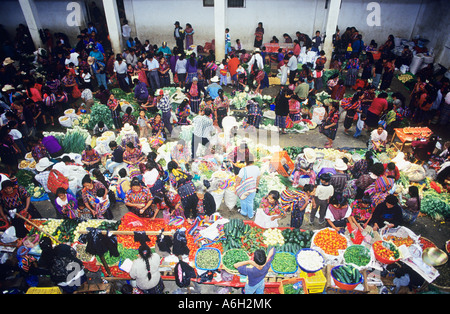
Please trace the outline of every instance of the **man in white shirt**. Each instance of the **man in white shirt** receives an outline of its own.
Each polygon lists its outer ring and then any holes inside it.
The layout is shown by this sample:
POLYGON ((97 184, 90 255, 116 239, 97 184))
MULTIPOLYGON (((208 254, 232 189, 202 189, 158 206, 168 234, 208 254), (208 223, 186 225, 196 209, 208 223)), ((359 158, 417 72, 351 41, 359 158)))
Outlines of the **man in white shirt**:
POLYGON ((124 25, 122 27, 122 34, 126 47, 126 42, 131 36, 131 30, 132 30, 130 26, 128 25, 128 21, 126 20, 124 20, 124 25))
POLYGON ((65 65, 67 66, 71 63, 73 63, 76 68, 79 64, 78 58, 79 54, 77 52, 73 52, 71 53, 67 52, 66 55, 65 61, 65 65))
POLYGON ((144 64, 147 68, 147 77, 153 91, 155 91, 160 88, 160 83, 158 71, 159 67, 159 63, 157 59, 155 58, 154 57, 153 53, 148 53, 147 56, 146 61, 145 59, 144 64))
POLYGON ((131 90, 127 82, 126 83, 127 71, 127 65, 123 60, 121 56, 117 56, 116 60, 114 63, 114 71, 116 74, 119 85, 121 89, 127 93, 129 93, 131 90))
POLYGON ((137 57, 134 49, 130 49, 129 53, 126 56, 126 63, 134 68, 136 65, 138 61, 138 59, 137 57))
POLYGON ((289 59, 287 66, 289 70, 289 84, 295 84, 295 78, 297 73, 298 67, 298 63, 297 58, 294 54, 293 51, 289 51, 288 53, 289 59))
POLYGON ((194 128, 192 138, 192 160, 196 159, 196 152, 200 143, 203 145, 208 147, 210 143, 209 139, 211 135, 213 128, 213 122, 210 117, 212 113, 211 108, 205 108, 204 110, 200 110, 199 115, 194 118, 192 122, 194 128))
POLYGON ((263 59, 261 55, 260 50, 259 48, 256 48, 248 64, 249 73, 251 73, 252 67, 255 63, 259 70, 261 70, 264 68, 264 64, 263 59))

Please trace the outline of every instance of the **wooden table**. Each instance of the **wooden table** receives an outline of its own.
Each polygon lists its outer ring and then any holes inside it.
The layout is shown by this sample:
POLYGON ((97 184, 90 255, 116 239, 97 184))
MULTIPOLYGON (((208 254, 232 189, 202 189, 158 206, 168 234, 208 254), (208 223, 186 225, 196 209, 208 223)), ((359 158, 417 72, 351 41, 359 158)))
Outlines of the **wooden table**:
MULTIPOLYGON (((403 128, 395 128, 394 130, 394 134, 392 138, 390 143, 392 144, 398 149, 403 152, 405 145, 409 144, 415 140, 421 134, 417 133, 405 133, 403 128), (396 143, 394 142, 397 137, 399 139, 401 143, 400 147, 398 146, 400 143, 396 143)), ((423 127, 425 128, 417 128, 424 131, 427 134, 429 135, 424 138, 428 138, 432 135, 432 131, 427 127, 423 127)))

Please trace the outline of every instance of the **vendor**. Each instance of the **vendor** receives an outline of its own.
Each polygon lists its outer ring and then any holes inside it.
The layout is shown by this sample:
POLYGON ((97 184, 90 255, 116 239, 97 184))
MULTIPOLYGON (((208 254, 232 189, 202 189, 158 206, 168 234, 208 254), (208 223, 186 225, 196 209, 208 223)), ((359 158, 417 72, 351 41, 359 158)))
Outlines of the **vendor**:
POLYGON ((373 150, 376 152, 382 152, 385 148, 387 142, 387 138, 388 134, 383 125, 379 124, 377 129, 371 132, 371 136, 369 142, 368 149, 373 150))
POLYGON ((358 228, 361 232, 365 229, 370 218, 373 212, 371 204, 371 199, 369 195, 365 195, 360 199, 355 199, 350 205, 352 212, 351 216, 348 217, 348 219, 353 228, 358 228))
POLYGON ((108 145, 112 153, 107 155, 107 157, 112 157, 106 161, 106 168, 108 172, 112 175, 115 171, 116 167, 123 163, 123 159, 124 149, 120 146, 118 145, 116 141, 110 141, 108 145))
MULTIPOLYGON (((303 224, 304 216, 307 206, 311 203, 315 193, 315 186, 312 184, 307 184, 303 186, 303 191, 293 191, 295 199, 292 206, 290 226, 294 228, 300 228, 303 224)), ((283 202, 283 194, 281 198, 283 202)), ((291 190, 287 192, 292 192, 291 190)))
POLYGON ((163 121, 161 114, 157 113, 154 117, 150 119, 148 123, 151 127, 151 135, 149 139, 149 142, 150 146, 157 149, 158 148, 164 143, 167 136, 165 130, 166 125, 163 121))
POLYGON ((98 152, 93 148, 89 145, 87 145, 85 149, 82 153, 82 157, 81 161, 83 164, 86 170, 90 170, 96 168, 100 165, 101 161, 101 158, 98 152))
POLYGON ((160 192, 154 195, 153 203, 152 204, 153 210, 163 211, 163 217, 173 217, 177 216, 185 218, 184 211, 181 201, 181 197, 175 192, 168 190, 165 192, 160 192))
POLYGON ((29 232, 24 225, 24 220, 13 214, 12 211, 14 211, 22 216, 26 218, 41 218, 40 214, 31 202, 31 197, 24 187, 20 186, 9 180, 7 180, 2 182, 0 194, 0 215, 4 221, 9 221, 11 225, 15 227, 16 237, 21 238, 25 237, 29 232))
POLYGON ((259 207, 255 217, 255 222, 259 225, 264 228, 274 228, 278 227, 278 220, 286 216, 286 213, 281 205, 279 201, 280 197, 280 193, 278 191, 272 190, 262 199, 259 207))
POLYGON ((243 121, 243 125, 244 129, 248 127, 248 126, 252 126, 257 129, 259 129, 259 126, 263 116, 263 112, 258 102, 254 100, 248 100, 247 103, 246 108, 247 114, 243 121))
POLYGON ((338 232, 345 229, 347 223, 352 213, 352 209, 348 204, 348 199, 338 194, 334 194, 330 199, 328 207, 326 212, 325 219, 327 222, 328 227, 334 229, 338 232))
POLYGON ((100 189, 105 189, 106 191, 106 187, 100 182, 96 180, 92 180, 89 174, 86 174, 82 181, 82 185, 83 187, 82 192, 81 192, 84 204, 86 207, 91 213, 93 217, 97 216, 95 211, 96 205, 97 191, 100 189))
POLYGON ((389 176, 395 179, 395 181, 398 181, 400 178, 400 172, 398 168, 394 162, 388 162, 390 163, 383 164, 385 170, 384 175, 389 176))
POLYGON ((182 139, 180 139, 177 143, 172 150, 170 155, 171 159, 178 163, 181 167, 188 171, 189 168, 189 164, 191 161, 191 154, 190 150, 186 147, 186 142, 182 139))
POLYGON ((350 176, 347 173, 348 166, 347 165, 342 158, 337 158, 334 164, 334 167, 336 171, 336 173, 332 174, 330 182, 334 189, 334 194, 338 194, 342 195, 346 186, 348 181, 350 180, 350 176))
POLYGON ((61 187, 56 190, 56 193, 55 206, 57 210, 64 218, 73 219, 80 218, 77 199, 69 193, 63 188, 61 187))
POLYGON ((156 213, 151 209, 151 205, 153 201, 152 195, 150 191, 147 187, 143 187, 137 178, 134 178, 130 184, 130 190, 126 194, 124 202, 127 207, 129 211, 135 214, 140 217, 151 218, 156 218, 156 213))
POLYGON ((160 274, 159 267, 161 261, 161 257, 156 253, 152 253, 152 251, 147 244, 144 244, 139 247, 139 258, 133 261, 130 272, 130 277, 136 280, 136 284, 139 289, 145 294, 162 294, 164 290, 164 284, 160 274))
POLYGON ((364 194, 370 195, 372 200, 372 207, 374 208, 384 201, 385 199, 390 193, 395 183, 394 179, 385 175, 381 175, 370 185, 365 189, 364 194))
POLYGON ((408 191, 408 195, 406 196, 406 200, 404 205, 402 207, 403 217, 403 221, 408 224, 411 224, 415 222, 419 214, 420 210, 420 205, 421 201, 420 199, 419 190, 417 186, 414 186, 410 185, 408 191))
POLYGON ((430 158, 432 156, 434 149, 435 151, 437 141, 437 137, 436 135, 432 135, 428 140, 417 140, 412 142, 411 145, 413 152, 413 156, 419 161, 423 162, 427 162, 430 158))
POLYGON ((224 91, 221 88, 218 92, 218 97, 215 98, 214 101, 213 107, 214 111, 214 115, 216 119, 218 125, 221 129, 223 128, 222 123, 223 118, 227 116, 230 103, 230 101, 227 96, 224 95, 224 91))
POLYGON ((145 160, 145 155, 144 155, 139 147, 135 147, 133 143, 129 142, 126 146, 125 153, 124 151, 123 157, 123 161, 128 165, 127 167, 129 171, 130 178, 132 178, 137 177, 141 175, 141 173, 139 169, 139 164, 143 161, 145 160))
POLYGON ((368 223, 368 224, 372 226, 374 231, 378 231, 379 229, 384 227, 385 223, 387 222, 386 226, 389 228, 397 227, 403 223, 402 210, 398 202, 398 198, 394 195, 388 195, 384 202, 380 203, 375 209, 368 223))
POLYGON ((216 212, 216 204, 214 199, 212 195, 207 191, 206 187, 202 184, 198 184, 196 188, 196 192, 195 193, 197 201, 192 212, 186 212, 185 210, 185 215, 189 223, 192 223, 192 219, 199 218, 208 221, 210 216, 216 212))
POLYGON ((314 164, 316 160, 316 153, 314 149, 310 148, 305 148, 302 153, 297 156, 295 163, 294 170, 292 175, 293 181, 293 187, 296 188, 300 187, 301 188, 306 184, 314 184, 316 180, 316 174, 313 168, 314 164))
POLYGON ((245 161, 249 159, 254 160, 254 156, 251 154, 249 149, 247 143, 241 143, 240 145, 234 148, 232 152, 228 154, 228 159, 231 163, 233 166, 233 173, 237 175, 244 166, 245 168, 245 161))

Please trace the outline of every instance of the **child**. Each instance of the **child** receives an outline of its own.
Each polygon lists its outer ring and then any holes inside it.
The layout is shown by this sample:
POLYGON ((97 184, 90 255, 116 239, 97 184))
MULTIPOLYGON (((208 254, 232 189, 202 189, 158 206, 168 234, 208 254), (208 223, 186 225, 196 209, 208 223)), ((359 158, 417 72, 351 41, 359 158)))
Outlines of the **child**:
POLYGON ((128 174, 125 168, 121 168, 118 172, 119 178, 116 185, 116 195, 118 199, 123 201, 125 198, 126 194, 130 189, 130 180, 128 176, 128 174))
POLYGON ((231 44, 231 38, 228 27, 227 29, 226 27, 225 32, 225 53, 226 55, 230 53, 232 51, 231 44))
POLYGON ((222 87, 222 84, 226 86, 227 86, 227 76, 228 68, 226 60, 224 59, 219 67, 220 80, 220 84, 222 87))
POLYGON ((246 86, 247 79, 246 74, 247 74, 245 70, 242 65, 240 63, 237 69, 238 81, 237 90, 240 91, 244 91, 246 86))
POLYGON ((320 184, 316 186, 316 188, 311 210, 310 217, 310 224, 313 224, 316 216, 317 210, 319 210, 319 223, 321 224, 325 223, 325 216, 328 205, 329 200, 334 193, 334 187, 330 183, 331 179, 331 175, 328 173, 324 173, 320 175, 320 184))
POLYGON ((148 123, 149 120, 148 119, 146 116, 146 112, 144 109, 140 109, 139 112, 139 116, 137 120, 137 124, 139 128, 139 137, 141 138, 146 137, 144 138, 148 137, 149 132, 149 128, 151 128, 148 123))
POLYGON ((89 209, 88 210, 82 198, 81 197, 77 199, 78 209, 79 214, 78 217, 85 220, 91 219, 93 218, 91 213, 89 209))
POLYGON ((307 207, 312 201, 312 199, 315 193, 315 185, 307 184, 303 187, 303 191, 297 191, 296 193, 298 196, 293 207, 291 214, 291 220, 290 225, 294 228, 301 228, 304 218, 305 211, 307 207))
POLYGON ((97 190, 95 203, 96 218, 99 219, 106 219, 106 216, 111 216, 110 213, 110 201, 108 195, 105 188, 101 188, 97 190))
POLYGON ((365 123, 366 117, 367 117, 365 113, 358 113, 358 120, 356 125, 356 129, 354 134, 353 136, 354 138, 358 138, 361 134, 362 131, 365 127, 365 123))

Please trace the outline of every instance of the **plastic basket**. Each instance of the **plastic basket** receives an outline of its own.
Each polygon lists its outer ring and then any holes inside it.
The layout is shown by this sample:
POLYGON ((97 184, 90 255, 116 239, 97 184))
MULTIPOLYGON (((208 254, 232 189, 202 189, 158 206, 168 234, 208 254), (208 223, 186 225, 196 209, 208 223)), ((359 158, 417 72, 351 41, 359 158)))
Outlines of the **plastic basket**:
POLYGON ((26 294, 62 294, 62 292, 60 288, 56 286, 54 287, 32 287, 27 290, 26 294))
POLYGON ((290 272, 286 272, 276 271, 273 267, 273 259, 272 262, 271 267, 272 271, 278 274, 292 274, 297 272, 298 268, 298 266, 295 254, 294 254, 290 252, 286 252, 280 251, 282 252, 276 252, 274 257, 278 254, 283 253, 287 253, 293 256, 295 260, 295 264, 296 266, 295 271, 290 272))
MULTIPOLYGON (((224 257, 230 252, 233 251, 241 250, 247 255, 248 259, 249 260, 250 260, 250 256, 242 249, 230 249, 226 251, 223 254, 222 258, 222 262, 223 262, 224 257)), ((240 273, 236 270, 232 270, 227 267, 222 263, 222 264, 223 267, 226 271, 227 272, 234 275, 238 275, 240 273)))
POLYGON ((306 288, 309 294, 317 293, 321 293, 324 291, 326 283, 327 282, 322 270, 319 271, 315 273, 308 273, 301 271, 300 274, 300 278, 302 278, 305 280, 306 288))
MULTIPOLYGON (((302 283, 303 294, 308 294, 308 289, 307 291, 306 284, 304 278, 289 278, 291 279, 286 279, 281 281, 279 286, 279 290, 280 294, 285 294, 284 289, 284 285, 293 284, 294 284, 301 281, 302 283)), ((299 294, 301 294, 300 292, 299 294)))
POLYGON ((291 172, 294 168, 294 163, 291 159, 286 151, 278 151, 280 152, 275 152, 270 162, 271 166, 280 174, 286 177, 290 176, 289 175, 286 171, 283 166, 282 161, 284 159, 290 170, 291 172))
POLYGON ((195 257, 195 266, 197 269, 204 270, 213 270, 218 269, 221 263, 221 251, 216 248, 206 247, 202 247, 197 250, 195 257), (200 252, 204 250, 213 250, 217 251, 219 258, 218 257, 218 262, 217 267, 213 268, 203 268, 198 266, 197 258, 199 253, 200 252))
MULTIPOLYGON (((380 242, 389 242, 387 241, 377 241, 372 245, 372 249, 374 253, 375 258, 380 262, 386 264, 392 264, 400 260, 400 258, 393 260, 391 260, 384 258, 378 254, 376 250, 374 248, 375 243, 380 242)), ((398 251, 398 248, 392 243, 395 247, 398 251)))
POLYGON ((333 267, 330 274, 336 285, 337 286, 342 289, 344 290, 348 290, 350 291, 355 289, 358 285, 362 283, 364 279, 362 275, 358 270, 358 272, 360 275, 360 279, 357 283, 351 284, 345 283, 340 281, 334 277, 333 272, 334 269, 338 269, 343 266, 342 265, 338 265, 338 266, 333 267))

